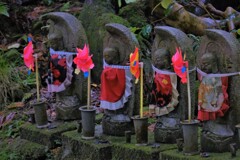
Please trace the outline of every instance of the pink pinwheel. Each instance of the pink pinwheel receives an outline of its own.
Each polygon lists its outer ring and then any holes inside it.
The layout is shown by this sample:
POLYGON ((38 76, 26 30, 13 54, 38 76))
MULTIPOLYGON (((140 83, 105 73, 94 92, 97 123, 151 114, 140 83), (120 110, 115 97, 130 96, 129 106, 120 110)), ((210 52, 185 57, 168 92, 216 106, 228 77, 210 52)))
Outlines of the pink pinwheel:
POLYGON ((34 71, 34 62, 33 51, 34 53, 33 48, 33 46, 32 41, 29 41, 28 45, 24 48, 24 53, 23 57, 24 59, 24 63, 29 69, 30 70, 34 71))
MULTIPOLYGON (((73 61, 77 66, 78 69, 83 71, 85 73, 88 73, 88 70, 93 68, 94 66, 94 64, 91 58, 93 56, 89 56, 89 49, 87 45, 85 44, 84 48, 82 49, 84 50, 77 48, 78 55, 77 53, 77 55, 74 59, 73 61)), ((85 75, 87 74, 83 74, 85 75)))
POLYGON ((182 55, 181 49, 176 48, 176 52, 172 57, 172 62, 174 69, 175 73, 181 78, 181 82, 183 83, 187 83, 187 76, 186 67, 188 67, 188 62, 183 60, 182 55))

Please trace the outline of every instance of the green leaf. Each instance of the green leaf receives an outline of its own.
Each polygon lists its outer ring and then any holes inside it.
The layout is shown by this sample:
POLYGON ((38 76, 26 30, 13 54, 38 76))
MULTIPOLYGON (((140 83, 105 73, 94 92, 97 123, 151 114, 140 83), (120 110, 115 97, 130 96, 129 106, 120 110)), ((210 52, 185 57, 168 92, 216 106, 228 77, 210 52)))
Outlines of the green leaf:
POLYGON ((173 7, 173 2, 172 5, 171 3, 165 11, 164 12, 166 18, 171 12, 173 7))
POLYGON ((161 3, 162 7, 166 9, 168 8, 171 3, 173 3, 173 0, 162 0, 161 3))
POLYGON ((130 27, 130 31, 133 33, 134 33, 141 28, 134 27, 130 27))
POLYGON ((68 2, 64 4, 60 9, 60 11, 63 11, 61 12, 69 10, 70 6, 70 2, 68 2))
POLYGON ((118 0, 118 6, 121 7, 122 3, 121 4, 121 0, 118 0))
POLYGON ((125 0, 125 1, 127 4, 132 2, 136 2, 138 0, 125 0))
POLYGON ((143 36, 143 37, 148 38, 150 35, 152 30, 152 26, 149 24, 148 24, 142 28, 141 32, 143 36))
POLYGON ((1 3, 0 1, 0 16, 1 14, 6 16, 9 17, 8 8, 6 4, 5 3, 1 3))
POLYGON ((240 35, 240 29, 237 29, 237 34, 240 35))

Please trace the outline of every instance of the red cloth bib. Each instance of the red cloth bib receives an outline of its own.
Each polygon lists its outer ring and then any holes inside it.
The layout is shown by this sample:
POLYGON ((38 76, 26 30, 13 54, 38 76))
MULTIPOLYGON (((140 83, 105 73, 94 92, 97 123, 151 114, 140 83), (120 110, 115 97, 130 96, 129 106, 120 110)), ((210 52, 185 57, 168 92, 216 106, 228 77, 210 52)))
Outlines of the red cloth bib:
POLYGON ((123 95, 125 91, 125 70, 123 69, 114 68, 106 67, 103 71, 101 75, 101 100, 102 100, 110 102, 115 102, 119 100, 123 95))
POLYGON ((172 87, 171 80, 169 75, 159 74, 155 74, 154 82, 155 82, 157 89, 157 91, 164 95, 171 95, 172 93, 172 87))

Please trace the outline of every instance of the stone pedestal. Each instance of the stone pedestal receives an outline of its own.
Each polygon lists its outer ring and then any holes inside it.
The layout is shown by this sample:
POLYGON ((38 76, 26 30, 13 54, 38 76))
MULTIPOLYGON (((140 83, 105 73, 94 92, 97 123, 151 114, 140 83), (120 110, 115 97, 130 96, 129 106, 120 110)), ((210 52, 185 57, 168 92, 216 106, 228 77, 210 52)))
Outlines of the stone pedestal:
POLYGON ((157 122, 155 126, 154 133, 154 137, 156 142, 165 143, 176 143, 176 139, 184 137, 183 136, 182 128, 180 126, 180 119, 168 117, 160 117, 157 122))
POLYGON ((130 121, 125 121, 121 122, 117 121, 113 121, 110 117, 111 116, 104 115, 103 119, 102 120, 103 133, 108 135, 117 136, 123 136, 125 135, 125 131, 132 131, 134 134, 134 130, 133 123, 130 121))
POLYGON ((201 150, 205 152, 220 152, 218 153, 225 152, 229 152, 230 150, 230 144, 235 142, 233 136, 228 137, 224 137, 218 136, 210 132, 202 132, 201 137, 201 150))

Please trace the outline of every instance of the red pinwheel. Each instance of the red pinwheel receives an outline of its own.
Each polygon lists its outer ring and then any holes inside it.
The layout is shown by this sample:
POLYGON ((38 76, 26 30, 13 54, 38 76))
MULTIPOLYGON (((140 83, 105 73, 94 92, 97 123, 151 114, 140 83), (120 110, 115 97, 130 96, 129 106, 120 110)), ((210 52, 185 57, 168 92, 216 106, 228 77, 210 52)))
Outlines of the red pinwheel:
POLYGON ((89 47, 85 44, 84 48, 82 49, 77 48, 77 52, 78 52, 77 56, 75 57, 73 61, 77 66, 78 69, 83 71, 86 78, 87 76, 88 78, 88 70, 93 68, 94 66, 94 64, 91 58, 93 56, 89 56, 89 47))
POLYGON ((30 70, 34 71, 34 62, 33 51, 34 53, 33 48, 33 46, 32 41, 29 41, 28 45, 24 48, 24 52, 23 56, 24 60, 24 63, 29 69, 30 70))
POLYGON ((174 69, 175 73, 181 78, 181 82, 183 83, 187 83, 187 76, 186 67, 188 67, 188 62, 183 60, 182 56, 182 52, 180 48, 178 48, 180 49, 176 48, 176 52, 172 57, 172 62, 174 69))
POLYGON ((131 53, 130 56, 130 71, 136 78, 136 82, 137 84, 140 75, 139 62, 139 54, 138 49, 136 46, 134 53, 131 53))

